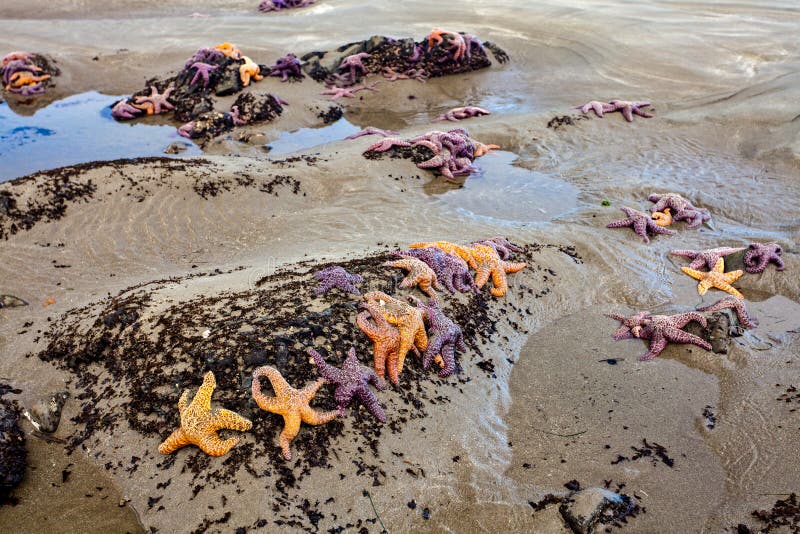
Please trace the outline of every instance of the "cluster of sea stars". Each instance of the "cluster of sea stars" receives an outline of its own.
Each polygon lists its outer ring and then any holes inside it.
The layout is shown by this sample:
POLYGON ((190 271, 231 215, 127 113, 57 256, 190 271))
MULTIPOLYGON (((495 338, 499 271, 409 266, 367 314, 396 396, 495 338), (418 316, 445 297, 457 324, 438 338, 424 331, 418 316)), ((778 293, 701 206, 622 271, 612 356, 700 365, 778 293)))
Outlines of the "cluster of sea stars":
POLYGON ((262 0, 258 7, 259 11, 264 12, 268 12, 294 8, 306 7, 314 4, 314 0, 262 0))
POLYGON ((688 222, 687 228, 694 228, 711 219, 709 211, 703 208, 697 208, 679 194, 673 193, 665 193, 661 194, 653 193, 648 197, 650 201, 655 203, 650 209, 651 215, 628 207, 621 208, 626 214, 627 218, 607 224, 607 228, 631 227, 635 233, 641 236, 645 243, 649 243, 648 232, 667 235, 676 235, 676 231, 666 228, 676 221, 684 220, 688 222))
POLYGON ((380 92, 375 88, 380 82, 375 81, 369 84, 355 85, 361 77, 367 75, 367 68, 362 61, 369 59, 371 55, 364 52, 348 55, 342 59, 335 72, 325 80, 326 90, 319 93, 322 95, 327 95, 331 96, 331 100, 335 100, 341 97, 352 98, 356 97, 355 93, 366 90, 373 92, 380 92))
POLYGON ((395 137, 388 137, 368 147, 363 153, 376 152, 384 152, 396 147, 405 148, 426 147, 434 155, 429 159, 416 164, 419 168, 436 170, 447 179, 454 180, 456 176, 466 176, 477 170, 472 164, 475 159, 486 154, 491 150, 501 148, 497 145, 486 145, 472 138, 466 130, 459 128, 446 132, 432 131, 407 140, 395 137))
POLYGON ((477 48, 485 52, 483 45, 475 36, 471 35, 454 32, 438 28, 434 28, 427 37, 429 50, 440 47, 447 51, 447 55, 439 61, 445 61, 449 60, 457 62, 465 61, 469 61, 472 53, 473 48, 477 48))
POLYGON ((5 90, 17 94, 24 96, 30 96, 44 93, 45 89, 43 83, 52 77, 48 74, 42 74, 42 68, 33 63, 33 55, 25 52, 12 52, 4 56, 0 63, 0 72, 5 90))

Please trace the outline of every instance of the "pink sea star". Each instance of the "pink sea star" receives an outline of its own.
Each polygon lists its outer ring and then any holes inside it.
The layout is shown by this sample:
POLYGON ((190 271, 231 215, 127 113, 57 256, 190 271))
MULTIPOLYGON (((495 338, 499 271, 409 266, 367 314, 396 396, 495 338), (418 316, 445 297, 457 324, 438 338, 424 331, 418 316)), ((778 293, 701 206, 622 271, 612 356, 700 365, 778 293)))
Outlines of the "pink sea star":
POLYGON ((301 69, 301 64, 295 55, 290 53, 276 60, 276 64, 270 68, 270 72, 269 76, 281 77, 281 82, 286 82, 290 77, 295 78, 303 78, 304 76, 301 69))
POLYGON ((112 108, 112 117, 118 120, 132 119, 142 113, 142 110, 131 105, 128 101, 123 99, 117 102, 112 108))
POLYGON ((751 243, 747 251, 744 255, 743 261, 745 266, 745 271, 752 274, 760 273, 764 271, 769 263, 772 262, 776 264, 776 270, 781 271, 785 269, 785 265, 781 257, 782 253, 782 247, 776 243, 760 244, 762 243, 751 243))
POLYGON ((732 309, 736 312, 739 323, 742 327, 748 329, 757 327, 759 323, 758 320, 750 316, 744 304, 744 301, 734 296, 726 296, 709 306, 698 308, 698 311, 705 312, 711 312, 723 309, 732 309))
POLYGON ((174 89, 174 87, 170 85, 162 94, 159 94, 157 88, 154 86, 150 86, 150 94, 147 96, 139 96, 135 97, 133 106, 143 110, 149 115, 154 114, 160 114, 164 110, 171 110, 175 107, 167 100, 174 89))
POLYGON ((458 121, 473 117, 492 114, 491 112, 483 108, 472 106, 468 106, 464 107, 459 107, 452 109, 446 113, 435 118, 434 121, 458 121))
POLYGON ((386 137, 392 136, 398 134, 398 132, 389 130, 385 130, 369 126, 368 127, 346 137, 344 139, 350 140, 369 135, 380 135, 386 137))
POLYGON ((384 152, 396 146, 399 147, 410 147, 411 143, 407 141, 397 138, 393 137, 388 137, 374 144, 369 146, 364 152, 376 151, 377 152, 384 152))
POLYGON ((672 250, 671 254, 684 257, 691 258, 692 262, 687 266, 691 269, 697 270, 701 268, 705 265, 709 270, 714 268, 719 258, 745 249, 741 247, 736 248, 732 247, 719 247, 702 251, 694 250, 672 250))
POLYGON ((177 133, 181 136, 191 140, 193 132, 195 126, 195 122, 191 121, 184 124, 177 129, 177 133))
POLYGON ((649 243, 648 231, 658 234, 674 235, 678 232, 657 225, 649 215, 634 209, 627 207, 622 207, 621 210, 627 214, 627 218, 622 220, 612 222, 606 225, 609 228, 631 227, 636 234, 641 236, 645 243, 649 243))
POLYGON ((641 108, 650 106, 651 102, 640 102, 617 100, 612 100, 608 103, 596 101, 592 101, 582 106, 578 106, 574 109, 580 109, 585 115, 592 109, 598 117, 603 117, 605 113, 620 111, 628 122, 632 122, 634 113, 635 114, 645 118, 652 118, 652 115, 642 110, 641 108))
MULTIPOLYGON (((707 324, 706 318, 695 311, 670 316, 662 315, 643 315, 638 325, 630 329, 636 338, 650 340, 649 352, 639 358, 640 362, 652 359, 659 355, 664 349, 668 342, 679 343, 691 343, 707 350, 712 350, 711 344, 697 336, 681 330, 688 322, 695 321, 705 328, 707 324)), ((627 327, 624 321, 623 326, 627 327)))
POLYGON ((361 61, 371 57, 371 55, 362 51, 361 53, 353 54, 343 58, 337 69, 340 70, 349 69, 349 78, 353 83, 357 80, 360 70, 360 74, 366 74, 366 68, 361 61))
POLYGON ((680 195, 675 193, 665 193, 661 194, 653 193, 647 198, 656 204, 650 208, 651 213, 658 212, 663 212, 666 207, 672 208, 673 214, 673 220, 684 220, 689 222, 687 228, 694 228, 711 219, 709 211, 703 208, 696 208, 690 202, 680 195))

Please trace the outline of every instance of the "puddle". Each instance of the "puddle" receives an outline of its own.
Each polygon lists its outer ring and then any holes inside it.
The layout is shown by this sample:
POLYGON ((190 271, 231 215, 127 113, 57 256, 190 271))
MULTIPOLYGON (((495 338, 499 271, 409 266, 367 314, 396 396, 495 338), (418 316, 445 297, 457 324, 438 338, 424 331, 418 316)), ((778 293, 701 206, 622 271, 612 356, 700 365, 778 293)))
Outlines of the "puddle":
MULTIPOLYGON (((173 126, 144 124, 120 123, 112 119, 109 106, 120 97, 101 94, 93 91, 69 97, 52 103, 29 116, 19 115, 10 109, 8 103, 0 103, 0 182, 30 174, 42 170, 92 161, 152 156, 164 156, 163 150, 171 143, 182 140, 173 126)), ((200 149, 192 143, 182 155, 200 154, 200 149)))
MULTIPOLYGON (((541 221, 548 221, 577 207, 579 190, 571 184, 552 178, 542 173, 514 166, 518 156, 512 152, 496 151, 477 160, 477 165, 482 171, 469 176, 461 188, 450 189, 440 194, 436 191, 428 191, 434 194, 442 201, 457 208, 459 212, 471 215, 486 216, 494 219, 518 222, 541 221)), ((432 189, 438 189, 437 183, 432 189)))
POLYGON ((342 117, 334 123, 323 127, 313 128, 304 128, 291 132, 284 132, 275 140, 264 146, 268 151, 270 156, 287 154, 316 147, 328 143, 342 140, 346 137, 361 130, 361 128, 352 124, 342 117))

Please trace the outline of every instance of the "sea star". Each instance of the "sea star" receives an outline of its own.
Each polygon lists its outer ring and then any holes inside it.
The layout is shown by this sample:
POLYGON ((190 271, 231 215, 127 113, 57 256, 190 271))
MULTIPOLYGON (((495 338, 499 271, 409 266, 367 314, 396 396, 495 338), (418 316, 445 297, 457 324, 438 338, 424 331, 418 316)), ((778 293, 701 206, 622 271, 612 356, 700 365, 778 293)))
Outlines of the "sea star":
POLYGON ((501 146, 496 144, 485 144, 481 142, 474 141, 474 146, 473 157, 478 158, 483 156, 488 153, 492 150, 501 148, 501 146))
POLYGON ((363 278, 359 275, 353 275, 349 273, 341 266, 331 266, 314 273, 314 277, 320 282, 313 292, 317 296, 325 294, 332 289, 336 288, 344 292, 356 295, 361 295, 357 286, 363 282, 363 278))
POLYGON ((275 368, 268 366, 263 366, 254 370, 252 384, 252 396, 260 409, 283 416, 284 420, 284 427, 279 436, 279 443, 285 460, 291 460, 292 456, 290 448, 290 443, 299 433, 301 422, 313 425, 321 425, 329 422, 337 416, 338 411, 320 412, 308 406, 319 388, 325 383, 325 379, 320 379, 299 390, 291 387, 275 368), (275 397, 262 394, 259 378, 264 376, 268 378, 275 392, 275 397))
POLYGON ((436 294, 434 290, 441 289, 437 279, 437 276, 431 267, 421 260, 413 257, 408 257, 384 263, 383 266, 395 267, 403 269, 408 273, 398 286, 401 288, 410 288, 415 286, 419 286, 420 290, 430 297, 435 298, 436 294))
POLYGON ((185 64, 185 68, 191 68, 192 64, 200 62, 203 63, 207 63, 211 61, 216 61, 224 57, 224 54, 219 50, 215 48, 209 48, 208 47, 199 49, 189 58, 185 64))
POLYGON ((434 28, 428 36, 428 43, 429 49, 432 49, 434 45, 438 45, 442 44, 444 40, 444 36, 448 36, 448 44, 447 49, 452 55, 452 59, 457 61, 465 56, 467 47, 466 43, 462 35, 455 32, 434 28))
POLYGON ((252 427, 252 423, 234 412, 224 409, 211 409, 211 397, 216 386, 216 382, 213 372, 209 371, 204 377, 203 384, 198 390, 191 403, 188 402, 189 390, 184 391, 178 402, 181 422, 180 428, 174 431, 159 447, 159 453, 168 454, 184 446, 191 444, 197 445, 206 453, 213 456, 220 456, 224 455, 239 442, 239 438, 231 438, 223 440, 218 436, 217 431, 224 429, 247 431, 252 427))
POLYGON ((455 371, 455 351, 467 352, 467 347, 463 339, 462 329, 446 316, 435 299, 429 299, 427 305, 421 303, 417 300, 419 308, 425 312, 431 334, 428 346, 424 353, 423 360, 423 367, 427 369, 436 356, 440 355, 443 363, 442 368, 438 373, 440 377, 447 377, 455 371))
POLYGON ((171 84, 162 94, 159 94, 155 86, 150 86, 150 95, 146 96, 139 96, 135 97, 133 106, 146 112, 147 115, 158 114, 162 113, 162 108, 165 110, 171 110, 175 107, 167 100, 174 88, 171 84))
POLYGON ((250 119, 249 115, 242 116, 238 105, 233 105, 230 112, 227 114, 231 121, 234 126, 240 126, 247 125, 250 119))
POLYGON ((385 130, 368 126, 368 127, 346 137, 344 139, 350 140, 369 135, 380 135, 386 137, 398 135, 398 132, 389 130, 385 130))
POLYGON ((484 46, 481 42, 476 36, 468 34, 464 34, 463 38, 466 44, 466 48, 465 55, 468 61, 471 57, 472 49, 476 48, 480 51, 486 54, 486 50, 484 46))
POLYGON ((703 295, 712 287, 720 289, 740 298, 745 297, 737 290, 731 284, 740 278, 744 273, 741 269, 729 272, 724 272, 724 260, 721 256, 717 261, 713 269, 707 272, 703 272, 685 267, 680 268, 683 272, 700 281, 698 285, 698 294, 703 295))
POLYGON ((704 307, 698 308, 698 311, 705 312, 711 312, 723 309, 731 309, 735 310, 740 325, 744 328, 750 329, 757 327, 759 323, 757 319, 750 316, 742 300, 732 296, 726 296, 711 305, 704 307))
POLYGON ((353 88, 341 87, 330 87, 324 91, 320 92, 320 95, 330 95, 333 97, 329 100, 336 100, 341 97, 350 98, 356 98, 355 92, 357 91, 353 88))
POLYGON ((647 198, 656 204, 650 208, 650 212, 656 212, 663 211, 666 207, 670 207, 673 211, 673 219, 677 221, 682 220, 691 221, 686 227, 691 228, 699 226, 704 222, 711 219, 710 213, 705 208, 696 208, 687 200, 680 195, 675 193, 667 193, 659 194, 653 193, 647 198))
POLYGON ((465 247, 460 245, 445 241, 438 241, 434 242, 426 242, 414 243, 408 246, 412 249, 434 247, 439 249, 446 253, 460 258, 466 262, 470 267, 477 270, 478 266, 476 261, 473 256, 472 251, 469 247, 465 247))
POLYGON ((315 2, 312 0, 263 0, 259 5, 259 11, 264 12, 276 11, 284 9, 304 7, 312 5, 315 2))
POLYGON ((785 265, 781 257, 783 248, 776 243, 760 244, 762 243, 751 243, 743 258, 745 269, 748 273, 755 274, 763 272, 771 261, 776 264, 776 270, 781 271, 785 269, 785 265))
POLYGON ((207 87, 209 82, 209 78, 210 72, 217 70, 219 66, 201 62, 196 62, 191 65, 190 69, 196 69, 195 75, 190 82, 190 85, 194 85, 201 77, 203 80, 203 86, 207 87))
POLYGON ((340 417, 344 417, 346 413, 345 409, 350 403, 354 395, 374 417, 382 422, 386 422, 386 416, 375 395, 369 387, 370 381, 378 391, 384 390, 386 386, 382 379, 377 375, 375 371, 360 364, 356 356, 355 348, 351 347, 341 369, 332 366, 326 363, 323 357, 316 351, 308 348, 307 352, 313 359, 321 376, 327 381, 337 386, 334 395, 340 417))
POLYGON ((691 269, 701 269, 704 265, 709 269, 713 269, 719 259, 725 256, 744 250, 743 247, 733 248, 735 247, 720 247, 701 251, 695 250, 673 250, 670 254, 693 259, 687 267, 691 269))
POLYGON ((179 135, 188 139, 192 139, 193 135, 193 131, 195 126, 195 121, 191 121, 184 124, 177 129, 177 132, 179 135))
POLYGON ((652 115, 640 109, 641 108, 650 106, 651 102, 641 102, 617 100, 612 100, 608 103, 614 108, 610 111, 621 111, 623 115, 628 122, 632 122, 634 113, 644 118, 652 118, 652 115))
POLYGON ((371 57, 371 55, 362 51, 361 53, 353 54, 343 58, 337 69, 338 70, 349 69, 349 76, 353 83, 358 79, 359 73, 362 74, 366 74, 366 68, 361 61, 371 57))
MULTIPOLYGON (((361 304, 367 311, 358 314, 356 321, 359 327, 374 343, 373 351, 374 367, 376 374, 382 379, 387 372, 391 382, 397 385, 399 381, 398 360, 398 352, 400 345, 400 334, 397 328, 390 325, 378 307, 365 304, 361 304), (370 315, 373 321, 370 323, 370 315)), ((413 346, 414 351, 418 354, 418 350, 413 346)))
POLYGON ((411 143, 402 139, 394 137, 386 137, 386 138, 374 144, 369 146, 364 152, 376 151, 377 152, 384 152, 396 146, 399 147, 410 147, 411 143))
POLYGON ((675 235, 676 231, 658 226, 648 214, 626 207, 620 209, 625 212, 628 217, 622 220, 612 222, 606 225, 610 228, 632 227, 635 233, 643 237, 644 243, 649 243, 650 240, 647 234, 648 230, 656 234, 675 235))
POLYGON ((116 120, 131 119, 142 113, 142 110, 133 106, 126 100, 119 100, 112 108, 112 117, 116 119, 116 120))
POLYGON ((463 292, 479 292, 466 262, 458 256, 448 254, 436 247, 429 247, 425 248, 414 248, 409 250, 393 253, 396 255, 416 258, 425 262, 436 273, 437 279, 447 290, 454 294, 456 290, 463 292))
POLYGON ((277 59, 275 65, 270 68, 270 76, 280 76, 282 82, 286 82, 290 77, 297 78, 303 78, 304 76, 301 69, 301 64, 295 55, 290 53, 283 57, 277 59))
MULTIPOLYGON (((699 322, 704 328, 708 325, 706 318, 694 311, 670 316, 662 315, 648 315, 640 321, 640 325, 632 329, 636 337, 649 340, 649 352, 639 357, 639 361, 645 361, 656 357, 663 351, 668 342, 679 343, 691 343, 707 350, 711 350, 711 345, 700 337, 681 330, 687 324, 692 321, 699 322)), ((624 337, 615 337, 615 339, 624 339, 624 337)))
POLYGON ((459 107, 452 109, 446 113, 435 118, 434 121, 457 121, 478 116, 486 115, 490 115, 491 112, 483 108, 471 106, 467 106, 465 107, 459 107))
POLYGON ((244 62, 239 68, 240 78, 244 87, 250 86, 249 85, 251 78, 256 81, 260 81, 264 78, 260 73, 260 67, 247 56, 242 56, 241 58, 244 62))
POLYGON ((32 58, 32 54, 26 52, 17 51, 6 54, 0 61, 0 66, 4 68, 13 61, 22 61, 27 62, 32 58))
POLYGON ((423 310, 419 309, 379 291, 365 293, 364 297, 367 304, 377 307, 384 316, 389 324, 397 326, 400 336, 399 346, 397 350, 397 362, 396 369, 398 374, 402 372, 405 358, 409 350, 415 347, 423 351, 428 347, 428 341, 423 318, 423 310))
POLYGON ((37 66, 18 59, 11 61, 1 69, 3 84, 6 85, 10 84, 12 76, 13 76, 17 73, 22 71, 34 74, 41 72, 41 68, 37 66))
POLYGON ((509 258, 512 252, 523 252, 524 249, 511 243, 505 237, 499 236, 481 240, 472 243, 471 246, 479 244, 483 245, 490 246, 496 250, 503 261, 509 258))
POLYGON ((475 282, 478 288, 482 288, 486 283, 491 275, 494 287, 490 291, 494 296, 499 297, 506 294, 508 287, 506 274, 518 272, 527 266, 525 263, 511 263, 502 260, 496 250, 490 246, 482 245, 476 245, 471 248, 473 258, 477 264, 477 270, 475 278, 475 282))
POLYGON ((38 76, 29 71, 23 70, 18 70, 9 77, 9 82, 5 87, 6 91, 15 88, 20 88, 26 85, 34 85, 40 82, 45 81, 51 78, 51 76, 47 74, 38 76))
POLYGON ((597 116, 602 118, 606 112, 611 112, 615 110, 613 105, 606 103, 598 101, 591 101, 581 106, 576 106, 572 109, 578 109, 584 114, 588 114, 590 110, 593 110, 597 116))
POLYGON ((242 58, 241 51, 234 45, 228 42, 226 42, 218 45, 213 48, 220 51, 224 56, 237 60, 242 58))
POLYGON ((19 94, 23 96, 29 96, 41 94, 45 92, 44 86, 40 83, 36 83, 31 85, 25 85, 21 87, 15 88, 10 89, 11 92, 19 94))
POLYGON ((673 219, 670 208, 665 208, 663 212, 655 212, 651 214, 651 217, 655 222, 658 226, 665 227, 669 226, 673 223, 673 219))
POLYGON ((628 339, 638 337, 644 324, 645 320, 651 317, 650 313, 646 311, 642 311, 628 318, 618 314, 608 314, 608 317, 619 321, 623 324, 612 334, 612 338, 616 340, 628 339))

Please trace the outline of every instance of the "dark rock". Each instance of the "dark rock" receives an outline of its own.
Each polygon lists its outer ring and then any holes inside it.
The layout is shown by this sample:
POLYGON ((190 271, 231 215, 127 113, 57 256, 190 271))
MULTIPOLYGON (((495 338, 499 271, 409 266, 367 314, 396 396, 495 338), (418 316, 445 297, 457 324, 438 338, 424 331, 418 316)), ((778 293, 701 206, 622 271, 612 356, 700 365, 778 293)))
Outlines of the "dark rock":
POLYGON ((239 73, 238 64, 232 64, 227 67, 222 74, 219 82, 216 87, 216 95, 221 97, 231 95, 241 91, 243 87, 239 73))
POLYGON ((24 300, 14 296, 10 295, 0 295, 0 308, 16 307, 27 306, 28 302, 24 301, 24 300))
POLYGON ((164 153, 169 154, 177 154, 185 152, 189 148, 189 144, 185 142, 174 142, 169 145, 164 151, 164 153))
POLYGON ((24 434, 19 425, 20 410, 15 401, 0 398, 0 498, 5 496, 21 482, 25 474, 27 454, 24 434))
POLYGON ((591 534, 595 532, 595 528, 605 510, 613 504, 619 504, 623 502, 623 498, 619 494, 597 487, 585 489, 571 495, 569 499, 560 505, 559 510, 566 524, 577 534, 591 534))

